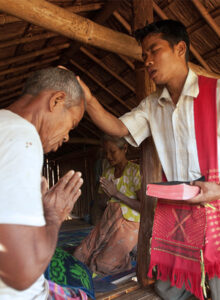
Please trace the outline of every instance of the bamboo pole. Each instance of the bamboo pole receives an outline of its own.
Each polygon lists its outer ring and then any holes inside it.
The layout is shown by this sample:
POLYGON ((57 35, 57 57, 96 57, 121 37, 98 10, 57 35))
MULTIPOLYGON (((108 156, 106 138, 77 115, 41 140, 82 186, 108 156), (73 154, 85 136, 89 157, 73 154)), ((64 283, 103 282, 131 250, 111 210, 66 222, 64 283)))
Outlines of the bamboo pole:
POLYGON ((217 35, 220 39, 220 28, 215 21, 208 12, 205 8, 200 1, 196 0, 192 0, 193 3, 202 16, 213 30, 217 35))
MULTIPOLYGON (((190 49, 193 54, 196 58, 207 71, 211 71, 211 70, 207 63, 206 62, 200 55, 192 45, 190 45, 190 49)), ((153 1, 153 7, 156 13, 164 20, 168 19, 167 15, 163 12, 157 4, 153 1)))
MULTIPOLYGON (((38 61, 33 63, 23 65, 23 66, 11 68, 1 71, 0 72, 0 76, 13 73, 16 73, 27 69, 30 68, 37 66, 39 66, 39 62, 38 61)), ((40 64, 42 68, 44 66, 42 65, 48 64, 59 59, 60 56, 57 56, 47 59, 41 61, 40 64)))
POLYGON ((131 63, 131 60, 126 57, 122 55, 119 55, 120 58, 128 65, 131 70, 135 70, 135 66, 134 65, 132 61, 131 63))
POLYGON ((86 49, 84 47, 80 47, 80 51, 82 52, 91 59, 104 69, 119 81, 124 85, 130 90, 134 93, 135 91, 134 87, 127 83, 127 82, 108 67, 99 59, 96 57, 86 49))
POLYGON ((0 9, 3 11, 25 20, 29 22, 45 28, 49 30, 79 41, 85 43, 90 44, 103 49, 125 55, 135 57, 135 59, 141 60, 141 49, 135 39, 130 37, 125 34, 120 33, 103 26, 97 24, 81 16, 74 14, 69 11, 43 0, 21 0, 17 1, 11 0, 0 0, 0 9))
MULTIPOLYGON (((0 9, 12 14, 18 15, 28 21, 56 32, 60 34, 79 41, 113 52, 120 55, 121 54, 130 57, 139 61, 142 61, 141 48, 135 40, 135 39, 129 36, 109 29, 84 18, 73 14, 61 8, 51 4, 43 0, 21 0, 17 1, 9 0, 0 0, 0 9)), ((153 2, 154 10, 160 15, 162 11, 158 11, 156 4, 153 2)), ((8 62, 1 62, 2 66, 8 64, 8 62)), ((207 70, 206 77, 210 74, 207 70)), ((192 70, 194 70, 194 66, 192 64, 192 70)), ((215 78, 219 78, 218 73, 215 78)), ((191 67, 190 62, 189 65, 191 67)))
MULTIPOLYGON (((93 11, 98 10, 102 8, 102 5, 98 3, 92 3, 90 4, 73 6, 69 7, 65 7, 65 9, 69 10, 70 12, 77 13, 93 11)), ((8 24, 9 23, 22 22, 25 21, 21 19, 13 16, 0 14, 0 25, 8 24)))
POLYGON ((45 49, 38 50, 31 52, 28 53, 23 55, 10 58, 0 61, 0 67, 15 63, 23 61, 27 59, 42 55, 50 53, 56 51, 68 48, 69 47, 69 43, 65 43, 65 44, 49 47, 45 49))
POLYGON ((113 14, 116 19, 120 22, 130 35, 132 34, 131 29, 131 27, 129 23, 128 23, 116 10, 113 14))
POLYGON ((14 16, 10 16, 1 14, 0 17, 0 25, 4 25, 5 24, 18 22, 22 22, 25 21, 14 16))
POLYGON ((125 103, 127 102, 125 102, 119 97, 113 93, 110 89, 106 88, 104 84, 102 83, 92 75, 92 74, 82 67, 77 63, 73 60, 71 58, 70 62, 80 70, 84 73, 101 87, 109 94, 125 107, 129 110, 130 110, 133 108, 129 105, 125 103))

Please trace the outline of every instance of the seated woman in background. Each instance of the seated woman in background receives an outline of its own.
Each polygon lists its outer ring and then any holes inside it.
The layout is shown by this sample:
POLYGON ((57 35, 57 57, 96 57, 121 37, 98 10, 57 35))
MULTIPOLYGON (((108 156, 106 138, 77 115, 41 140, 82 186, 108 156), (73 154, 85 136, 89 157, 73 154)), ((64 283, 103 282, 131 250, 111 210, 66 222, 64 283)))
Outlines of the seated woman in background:
POLYGON ((100 193, 104 193, 108 197, 109 201, 101 220, 88 236, 83 241, 76 249, 73 255, 84 263, 94 272, 98 274, 113 274, 128 270, 132 267, 131 262, 130 253, 137 243, 140 217, 140 196, 141 179, 139 165, 127 160, 126 155, 128 146, 126 142, 123 138, 118 138, 105 135, 103 139, 103 144, 107 159, 110 165, 104 172, 100 180, 100 193))

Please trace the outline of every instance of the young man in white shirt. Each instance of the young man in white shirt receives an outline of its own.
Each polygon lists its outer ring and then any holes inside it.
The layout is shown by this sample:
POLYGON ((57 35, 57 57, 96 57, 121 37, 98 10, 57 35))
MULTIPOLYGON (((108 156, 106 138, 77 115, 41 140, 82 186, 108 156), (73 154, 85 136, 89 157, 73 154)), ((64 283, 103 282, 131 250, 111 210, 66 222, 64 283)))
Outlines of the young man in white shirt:
MULTIPOLYGON (((198 139, 196 133, 194 115, 194 99, 200 96, 200 88, 198 76, 188 68, 189 44, 189 39, 185 28, 180 22, 171 20, 166 20, 150 24, 144 28, 136 32, 137 39, 141 42, 144 63, 151 79, 155 82, 158 87, 157 91, 142 101, 139 106, 118 119, 104 109, 90 92, 87 86, 81 80, 80 82, 85 92, 87 103, 87 111, 95 124, 108 134, 126 138, 132 145, 137 146, 146 138, 151 135, 153 136, 162 167, 167 180, 194 181, 202 175, 201 167, 198 152, 198 139)), ((163 299, 172 300, 183 300, 188 298, 191 290, 200 290, 200 283, 189 286, 188 281, 186 281, 188 291, 187 292, 184 285, 171 287, 168 274, 167 275, 167 281, 157 281, 156 290, 163 299)), ((220 186, 215 182, 195 182, 201 189, 200 194, 188 202, 192 204, 218 200, 216 199, 220 199, 220 186)), ((213 116, 216 120, 217 127, 216 131, 215 142, 220 145, 220 116, 219 112, 220 104, 220 80, 215 82, 215 91, 212 93, 215 98, 216 112, 213 116)), ((218 268, 214 268, 213 273, 217 277, 209 276, 212 293, 212 299, 217 300, 220 296, 218 268)), ((213 178, 217 179, 219 172, 217 169, 206 170, 214 173, 213 178)), ((220 166, 220 147, 217 147, 217 162, 220 166)), ((213 264, 217 266, 220 262, 218 257, 213 264)), ((177 281, 177 276, 174 275, 173 282, 177 281)), ((216 212, 218 212, 218 202, 216 205, 216 212)), ((212 95, 208 95, 211 101, 212 95)), ((199 292, 202 300, 201 290, 199 292)), ((205 227, 205 220, 202 226, 205 227)), ((199 270, 199 275, 201 278, 201 273, 199 270)), ((215 252, 218 253, 217 247, 215 252)))

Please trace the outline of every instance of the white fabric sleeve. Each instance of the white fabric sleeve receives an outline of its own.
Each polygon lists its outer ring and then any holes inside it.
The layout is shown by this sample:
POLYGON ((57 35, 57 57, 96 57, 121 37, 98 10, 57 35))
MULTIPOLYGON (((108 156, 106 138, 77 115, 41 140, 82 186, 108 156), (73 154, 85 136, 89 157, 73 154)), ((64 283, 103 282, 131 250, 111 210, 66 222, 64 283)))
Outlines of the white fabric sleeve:
POLYGON ((2 139, 5 131, 1 130, 1 141, 4 141, 1 146, 0 163, 0 223, 9 224, 15 224, 37 226, 41 226, 45 225, 42 201, 41 196, 41 175, 43 160, 43 152, 40 139, 34 127, 32 125, 28 126, 19 126, 12 130, 8 131, 2 139))
POLYGON ((144 98, 138 106, 130 111, 119 118, 124 124, 128 129, 130 135, 124 138, 133 146, 138 147, 144 139, 151 135, 150 128, 148 120, 148 98, 144 98))

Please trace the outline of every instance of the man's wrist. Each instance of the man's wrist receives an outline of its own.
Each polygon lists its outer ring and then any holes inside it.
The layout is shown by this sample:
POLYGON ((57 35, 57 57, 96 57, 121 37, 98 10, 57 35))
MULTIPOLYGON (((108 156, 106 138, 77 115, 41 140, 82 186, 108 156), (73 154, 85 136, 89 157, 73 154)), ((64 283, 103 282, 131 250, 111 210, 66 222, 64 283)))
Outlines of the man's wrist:
POLYGON ((49 211, 51 212, 46 212, 45 215, 46 225, 49 226, 54 226, 59 230, 61 226, 62 222, 61 218, 59 218, 57 214, 53 211, 49 211))

